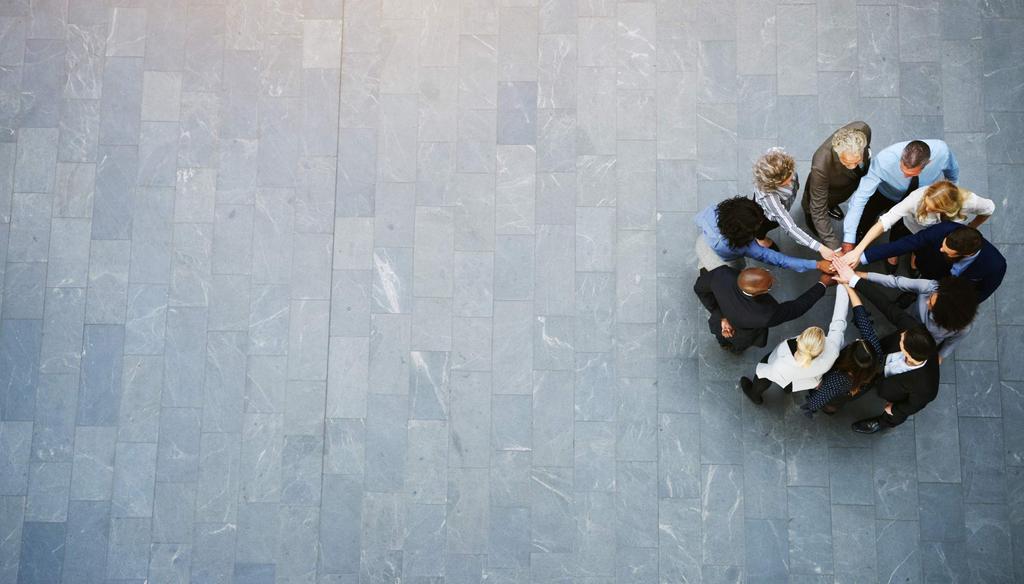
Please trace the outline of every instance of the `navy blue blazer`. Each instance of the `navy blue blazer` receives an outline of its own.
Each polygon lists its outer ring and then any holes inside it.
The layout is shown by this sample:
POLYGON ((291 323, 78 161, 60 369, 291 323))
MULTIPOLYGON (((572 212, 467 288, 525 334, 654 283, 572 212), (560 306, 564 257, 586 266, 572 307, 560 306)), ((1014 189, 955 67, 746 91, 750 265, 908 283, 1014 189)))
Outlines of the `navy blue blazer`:
MULTIPOLYGON (((953 222, 941 222, 919 232, 890 243, 873 246, 866 250, 865 255, 868 263, 885 258, 899 256, 914 251, 917 255, 916 264, 923 278, 938 280, 949 275, 952 263, 941 251, 942 242, 949 233, 963 225, 953 222)), ((977 289, 979 302, 984 301, 998 288, 1004 277, 1007 266, 1005 258, 994 245, 984 240, 979 255, 961 275, 974 283, 977 289)))

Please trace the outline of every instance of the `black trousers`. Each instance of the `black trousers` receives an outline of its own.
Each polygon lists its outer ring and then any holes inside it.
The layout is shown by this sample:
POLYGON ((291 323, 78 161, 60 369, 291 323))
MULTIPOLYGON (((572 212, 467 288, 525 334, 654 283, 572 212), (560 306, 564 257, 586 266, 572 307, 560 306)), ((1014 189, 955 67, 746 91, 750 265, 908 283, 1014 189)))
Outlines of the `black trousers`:
MULTIPOLYGON (((865 205, 856 233, 856 241, 860 242, 866 234, 877 222, 879 216, 892 208, 897 203, 876 191, 869 199, 865 205)), ((890 241, 893 241, 893 235, 896 225, 890 232, 890 241)), ((902 227, 902 221, 897 223, 902 227)))
MULTIPOLYGON (((756 367, 755 372, 752 382, 752 392, 759 396, 762 395, 765 391, 771 387, 772 383, 770 380, 758 377, 756 373, 756 367)), ((758 362, 763 364, 768 362, 771 352, 769 352, 758 362)), ((788 393, 792 392, 792 384, 789 384, 782 390, 788 393)))

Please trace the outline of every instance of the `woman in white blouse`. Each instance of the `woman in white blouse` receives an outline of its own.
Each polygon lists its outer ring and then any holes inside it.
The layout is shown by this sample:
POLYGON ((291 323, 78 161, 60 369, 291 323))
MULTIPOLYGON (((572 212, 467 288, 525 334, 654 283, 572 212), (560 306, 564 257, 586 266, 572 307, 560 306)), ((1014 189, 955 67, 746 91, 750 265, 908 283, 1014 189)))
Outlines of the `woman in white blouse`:
POLYGON ((756 366, 754 378, 741 377, 740 384, 745 395, 756 404, 763 403, 762 395, 774 382, 789 391, 804 391, 817 387, 823 375, 831 368, 838 356, 843 345, 848 313, 848 295, 844 287, 838 287, 832 318, 827 337, 819 326, 808 327, 798 336, 784 340, 756 366))
MULTIPOLYGON (((995 205, 992 200, 981 197, 948 181, 939 181, 926 187, 919 188, 911 193, 887 212, 880 216, 878 221, 868 232, 851 253, 847 254, 844 258, 860 258, 868 246, 883 233, 890 230, 900 222, 904 228, 912 234, 943 221, 955 221, 976 228, 987 220, 995 210, 995 205), (967 224, 967 215, 973 215, 973 219, 967 224)), ((889 264, 895 266, 899 258, 889 258, 889 264)))

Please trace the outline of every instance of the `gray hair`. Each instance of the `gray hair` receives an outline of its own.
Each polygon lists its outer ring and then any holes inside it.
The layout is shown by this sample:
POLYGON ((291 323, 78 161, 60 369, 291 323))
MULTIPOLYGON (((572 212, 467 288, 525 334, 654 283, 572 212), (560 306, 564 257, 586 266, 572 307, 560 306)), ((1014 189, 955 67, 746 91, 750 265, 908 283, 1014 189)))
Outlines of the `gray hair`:
POLYGON ((764 154, 758 158, 753 167, 753 183, 762 192, 769 192, 777 190, 779 186, 795 173, 795 160, 781 148, 774 147, 770 149, 764 154))
POLYGON ((838 154, 843 154, 854 155, 861 157, 865 148, 867 147, 867 136, 860 130, 845 127, 840 129, 833 135, 831 143, 832 149, 838 154))

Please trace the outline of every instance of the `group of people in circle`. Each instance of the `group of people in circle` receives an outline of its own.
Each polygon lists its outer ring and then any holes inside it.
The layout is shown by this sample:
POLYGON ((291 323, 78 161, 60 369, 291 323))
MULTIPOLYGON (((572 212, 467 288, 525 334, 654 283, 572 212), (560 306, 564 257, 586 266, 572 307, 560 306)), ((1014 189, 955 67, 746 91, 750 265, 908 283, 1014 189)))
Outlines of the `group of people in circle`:
POLYGON ((814 152, 801 199, 805 228, 800 227, 790 214, 801 188, 794 157, 776 147, 759 156, 753 167, 754 197, 737 196, 706 208, 694 218, 698 228, 695 250, 700 272, 693 289, 709 313, 708 325, 722 349, 739 355, 751 347, 766 347, 770 328, 803 316, 833 286, 838 286, 831 320, 827 327, 811 326, 795 337, 785 339, 759 361, 752 375, 738 380, 744 395, 756 404, 763 404, 765 393, 774 383, 787 392, 802 392, 801 411, 812 418, 818 412, 831 415, 850 402, 874 390, 885 402, 878 414, 852 423, 854 432, 872 433, 899 425, 937 397, 941 362, 968 338, 980 304, 991 297, 1006 275, 1006 259, 977 229, 996 212, 996 203, 959 185, 960 166, 947 144, 940 140, 913 140, 892 144, 873 155, 869 125, 857 120, 838 129, 814 152), (767 268, 746 266, 746 257, 787 270, 821 272, 818 281, 798 297, 781 303, 770 294, 777 277, 767 268), (812 259, 784 254, 770 236, 778 229, 817 256, 812 259), (896 331, 879 339, 864 299, 894 326, 896 331), (846 344, 847 319, 851 311, 858 338, 846 344), (875 264, 880 269, 869 271, 864 267, 875 264), (889 242, 877 243, 886 232, 889 242))

